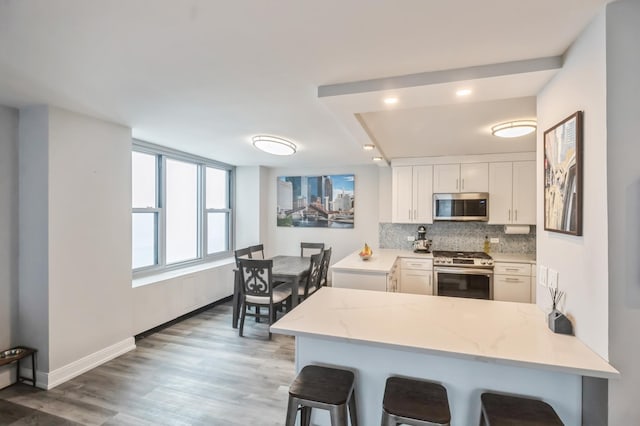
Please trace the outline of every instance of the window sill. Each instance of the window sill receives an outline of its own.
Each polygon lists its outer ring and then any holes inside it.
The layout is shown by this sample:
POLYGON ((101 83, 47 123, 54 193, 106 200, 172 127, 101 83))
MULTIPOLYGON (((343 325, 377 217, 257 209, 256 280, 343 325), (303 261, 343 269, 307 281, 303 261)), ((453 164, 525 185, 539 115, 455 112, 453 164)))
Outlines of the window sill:
POLYGON ((132 288, 135 288, 158 283, 172 279, 207 270, 212 269, 231 264, 234 264, 235 261, 233 257, 222 259, 214 261, 195 265, 169 271, 161 272, 151 275, 132 279, 132 288))

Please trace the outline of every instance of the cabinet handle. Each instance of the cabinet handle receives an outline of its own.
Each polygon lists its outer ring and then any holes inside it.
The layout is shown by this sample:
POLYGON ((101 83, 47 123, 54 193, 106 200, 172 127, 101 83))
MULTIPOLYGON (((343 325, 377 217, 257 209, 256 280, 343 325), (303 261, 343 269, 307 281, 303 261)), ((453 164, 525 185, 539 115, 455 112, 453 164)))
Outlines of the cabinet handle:
POLYGON ((414 210, 414 219, 417 220, 417 210, 414 210))
POLYGON ((505 268, 506 271, 516 271, 516 272, 520 270, 517 268, 505 268))
POLYGON ((456 179, 456 190, 460 189, 459 188, 459 179, 456 179))
POLYGON ((510 223, 511 219, 511 209, 508 209, 508 220, 510 223))
POLYGON ((517 222, 518 220, 518 211, 519 210, 515 209, 515 220, 513 221, 517 222))
POLYGON ((464 177, 461 181, 461 188, 463 191, 465 186, 464 181, 465 183, 464 177))
POLYGON ((505 280, 507 282, 521 282, 520 279, 516 278, 512 278, 506 277, 505 280))

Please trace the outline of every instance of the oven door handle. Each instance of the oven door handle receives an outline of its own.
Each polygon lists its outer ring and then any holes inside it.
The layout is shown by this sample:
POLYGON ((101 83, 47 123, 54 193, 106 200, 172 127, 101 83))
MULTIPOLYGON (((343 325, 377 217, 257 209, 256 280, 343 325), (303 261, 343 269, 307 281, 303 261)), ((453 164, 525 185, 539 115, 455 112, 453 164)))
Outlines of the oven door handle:
POLYGON ((474 275, 480 275, 493 276, 493 269, 478 269, 472 268, 450 267, 434 267, 434 272, 437 273, 439 272, 455 274, 474 275))

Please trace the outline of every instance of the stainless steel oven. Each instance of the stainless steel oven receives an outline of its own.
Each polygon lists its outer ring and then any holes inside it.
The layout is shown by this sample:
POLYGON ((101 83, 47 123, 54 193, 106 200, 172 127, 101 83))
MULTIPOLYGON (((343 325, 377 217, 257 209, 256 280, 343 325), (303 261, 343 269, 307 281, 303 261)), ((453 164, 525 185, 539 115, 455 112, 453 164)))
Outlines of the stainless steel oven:
POLYGON ((493 261, 490 256, 483 253, 471 252, 448 252, 434 251, 434 294, 442 296, 459 297, 493 300, 493 261))

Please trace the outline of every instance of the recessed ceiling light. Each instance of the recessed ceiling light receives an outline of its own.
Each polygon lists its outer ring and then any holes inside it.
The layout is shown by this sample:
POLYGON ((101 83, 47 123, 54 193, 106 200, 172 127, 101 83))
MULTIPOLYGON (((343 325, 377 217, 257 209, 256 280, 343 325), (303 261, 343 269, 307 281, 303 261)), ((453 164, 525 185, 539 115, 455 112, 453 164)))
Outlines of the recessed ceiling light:
POLYGON ((382 161, 383 159, 382 157, 376 156, 378 157, 373 157, 372 160, 375 161, 382 161))
POLYGON ((295 154, 297 146, 291 141, 275 136, 259 135, 252 137, 253 144, 255 147, 265 152, 275 155, 280 155, 282 156, 295 154))
POLYGON ((467 96, 471 94, 472 93, 471 89, 467 89, 469 88, 465 89, 461 89, 456 91, 456 95, 460 97, 467 96))
POLYGON ((396 97, 389 97, 384 99, 384 103, 390 105, 398 103, 398 98, 396 97))
POLYGON ((499 124, 492 126, 491 130, 492 134, 499 137, 508 138, 512 138, 521 136, 529 134, 535 131, 537 125, 536 121, 532 120, 517 120, 515 121, 507 122, 499 124))
POLYGON ((370 151, 374 149, 375 147, 375 145, 371 144, 365 144, 364 146, 363 144, 363 149, 367 151, 370 151))

